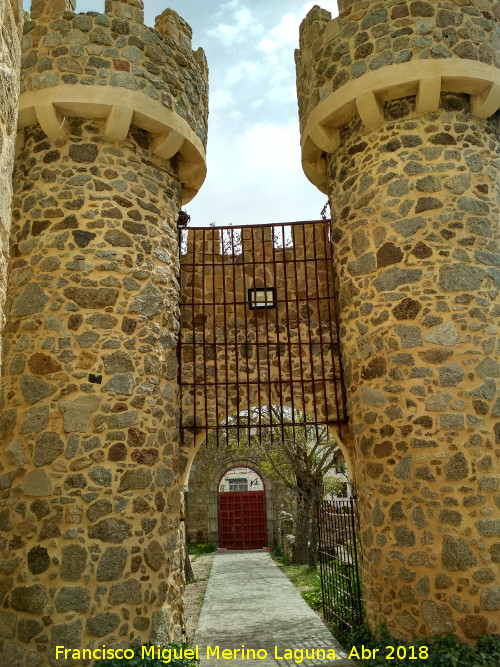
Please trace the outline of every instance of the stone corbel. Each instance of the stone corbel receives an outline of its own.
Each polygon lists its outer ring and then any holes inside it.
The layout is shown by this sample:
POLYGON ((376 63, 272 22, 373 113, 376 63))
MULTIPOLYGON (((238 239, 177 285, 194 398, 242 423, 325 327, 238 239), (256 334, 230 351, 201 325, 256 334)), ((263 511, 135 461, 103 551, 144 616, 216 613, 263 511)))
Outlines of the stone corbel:
POLYGON ((310 136, 315 145, 325 152, 330 153, 334 152, 340 145, 340 132, 338 127, 326 126, 319 124, 310 131, 310 136))
POLYGON ((165 107, 161 102, 152 99, 140 92, 116 87, 95 87, 77 84, 57 86, 45 89, 25 91, 19 99, 18 129, 22 129, 38 122, 47 135, 53 138, 66 136, 66 122, 62 116, 101 119, 105 120, 105 136, 108 141, 119 142, 126 140, 131 125, 150 133, 152 152, 161 159, 170 160, 174 155, 179 154, 179 177, 182 183, 182 203, 186 204, 193 198, 202 185, 206 176, 206 157, 203 142, 186 121, 175 112, 165 107))
POLYGON ((472 114, 480 118, 485 119, 495 113, 500 107, 500 84, 492 84, 491 86, 481 93, 480 93, 471 97, 471 108, 472 114))
POLYGON ((416 96, 416 113, 437 112, 442 92, 470 94, 472 115, 484 119, 491 117, 500 107, 500 70, 493 66, 466 59, 452 58, 448 60, 422 60, 399 63, 386 68, 382 68, 350 81, 321 100, 309 113, 301 134, 302 156, 303 169, 308 179, 324 193, 328 191, 325 174, 323 154, 333 152, 338 135, 335 129, 358 114, 368 130, 384 122, 382 103, 411 96, 416 96))
POLYGON ((169 132, 155 137, 152 146, 152 152, 165 160, 170 160, 174 155, 180 151, 185 141, 185 137, 173 130, 169 132))
POLYGON ((133 109, 129 107, 113 105, 107 117, 104 133, 107 140, 113 142, 120 142, 126 140, 131 124, 133 113, 133 109))
POLYGON ((356 98, 356 104, 359 115, 366 129, 371 129, 384 122, 384 117, 382 109, 378 100, 374 92, 370 90, 356 98))
POLYGON ((196 183, 203 180, 206 170, 204 165, 198 162, 187 160, 181 157, 178 169, 178 175, 182 184, 191 183, 196 183))
POLYGON ((435 76, 433 77, 420 79, 418 85, 418 89, 416 97, 416 113, 425 113, 437 111, 440 103, 441 85, 442 81, 440 76, 435 76))
POLYGON ((68 131, 66 119, 58 112, 53 104, 51 102, 35 105, 34 109, 38 122, 48 138, 52 139, 59 138, 64 138, 68 136, 68 131))
POLYGON ((319 148, 315 144, 310 137, 308 137, 302 149, 302 166, 306 177, 318 187, 325 195, 328 191, 328 183, 326 173, 326 161, 324 157, 324 152, 319 148))

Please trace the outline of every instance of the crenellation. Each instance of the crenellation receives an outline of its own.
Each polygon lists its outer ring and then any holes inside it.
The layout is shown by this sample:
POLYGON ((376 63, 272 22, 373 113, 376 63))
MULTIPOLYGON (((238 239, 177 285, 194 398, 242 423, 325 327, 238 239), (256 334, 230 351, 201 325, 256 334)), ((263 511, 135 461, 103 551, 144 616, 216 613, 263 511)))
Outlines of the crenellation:
POLYGON ((183 48, 191 50, 192 30, 188 23, 182 19, 177 12, 168 8, 155 18, 155 29, 170 39, 176 44, 182 44, 183 48))
POLYGON ((276 231, 273 239, 273 227, 250 228, 243 231, 239 239, 237 228, 233 230, 229 228, 208 230, 204 235, 197 234, 195 228, 189 228, 186 233, 185 247, 188 256, 184 261, 188 264, 204 263, 203 255, 216 255, 215 261, 231 264, 241 258, 242 251, 246 261, 250 261, 251 257, 255 256, 258 260, 272 261, 273 256, 280 256, 284 262, 292 263, 297 259, 310 259, 314 258, 325 259, 325 238, 317 231, 315 222, 296 226, 292 225, 276 231))
POLYGON ((67 12, 74 12, 76 7, 76 0, 32 0, 30 8, 30 16, 31 20, 48 21, 52 21, 52 15, 67 12))
POLYGON ((141 24, 144 22, 144 4, 143 0, 105 0, 105 13, 113 15, 121 19, 134 22, 141 24))
POLYGON ((321 8, 316 4, 308 13, 301 23, 299 29, 300 48, 306 47, 310 45, 311 41, 315 36, 320 35, 327 23, 331 20, 332 16, 330 12, 321 8))
MULTIPOLYGON (((298 97, 303 141, 308 134, 304 124, 320 100, 347 100, 348 90, 359 91, 364 77, 375 79, 374 74, 383 72, 385 67, 406 64, 407 83, 431 76, 442 77, 442 89, 457 92, 459 87, 473 95, 480 89, 485 94, 493 83, 498 86, 496 71, 498 63, 499 26, 491 10, 492 4, 488 2, 489 12, 483 4, 480 10, 472 3, 461 4, 447 3, 396 3, 379 2, 374 4, 356 3, 344 11, 340 17, 327 22, 318 22, 318 11, 313 9, 303 31, 299 53, 296 57, 298 97), (469 76, 466 63, 461 64, 455 74, 441 64, 451 58, 472 62, 469 76), (467 76, 482 80, 475 88, 466 81, 467 76), (482 67, 473 67, 473 62, 481 63, 482 67), (451 82, 450 77, 457 77, 457 82, 451 82)), ((396 81, 389 95, 400 96, 404 93, 404 80, 396 81)), ((387 80, 383 83, 377 81, 382 98, 386 94, 387 80)), ((328 124, 328 117, 323 117, 319 122, 328 124)), ((491 104, 499 104, 497 95, 491 104)), ((374 88, 367 83, 368 89, 374 88)))

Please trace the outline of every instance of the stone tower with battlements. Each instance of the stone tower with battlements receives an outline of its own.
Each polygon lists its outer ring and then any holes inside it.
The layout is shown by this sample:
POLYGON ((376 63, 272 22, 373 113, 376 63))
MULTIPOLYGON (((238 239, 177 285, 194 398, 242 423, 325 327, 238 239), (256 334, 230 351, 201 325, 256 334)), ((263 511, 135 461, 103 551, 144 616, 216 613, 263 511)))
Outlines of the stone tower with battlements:
POLYGON ((30 17, 24 24, 17 149, 15 168, 3 357, 0 471, 0 644, 1 664, 23 667, 75 664, 56 657, 55 646, 78 648, 180 638, 182 629, 183 539, 179 465, 177 358, 176 353, 179 319, 177 218, 181 205, 192 199, 204 181, 208 99, 206 59, 202 50, 191 49, 191 29, 174 11, 166 10, 156 19, 155 30, 143 25, 143 0, 106 0, 105 13, 76 14, 74 0, 33 0, 30 17))
POLYGON ((348 398, 350 441, 343 443, 354 461, 364 551, 363 580, 367 617, 372 629, 384 621, 395 638, 452 632, 469 641, 499 629, 500 591, 500 254, 499 196, 500 4, 486 0, 359 2, 342 0, 337 20, 316 5, 302 23, 296 62, 303 165, 306 175, 330 200, 335 247, 335 265, 340 301, 340 336, 348 398))

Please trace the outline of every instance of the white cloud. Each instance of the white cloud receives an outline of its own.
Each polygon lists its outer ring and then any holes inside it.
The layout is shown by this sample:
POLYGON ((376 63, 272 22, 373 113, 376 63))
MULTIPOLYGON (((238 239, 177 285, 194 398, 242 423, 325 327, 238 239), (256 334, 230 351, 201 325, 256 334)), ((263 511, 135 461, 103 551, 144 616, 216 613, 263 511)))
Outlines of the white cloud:
POLYGON ((256 99, 252 101, 251 105, 250 105, 252 109, 256 109, 260 108, 263 104, 263 99, 256 99))
POLYGON ((263 33, 264 28, 256 19, 248 7, 244 6, 240 6, 236 3, 229 3, 235 9, 232 23, 220 23, 214 28, 207 30, 208 35, 212 36, 220 40, 226 46, 230 46, 237 41, 251 36, 258 36, 263 33))
POLYGON ((210 111, 212 111, 234 107, 235 101, 232 95, 227 91, 223 89, 218 89, 211 91, 210 98, 210 111))
POLYGON ((262 67, 262 63, 258 61, 242 60, 228 69, 225 78, 225 84, 228 86, 233 86, 243 80, 254 82, 266 74, 262 67))
POLYGON ((298 38, 300 21, 295 14, 289 13, 282 16, 280 23, 272 29, 269 33, 258 45, 259 49, 266 52, 274 52, 285 46, 298 44, 298 38))
MULTIPOLYGON (((337 0, 320 0, 319 4, 321 8, 331 12, 333 18, 338 16, 338 4, 337 0)), ((302 17, 303 17, 319 2, 306 2, 303 6, 303 10, 302 17)))
MULTIPOLYGON (((300 24, 306 15, 317 3, 313 2, 308 2, 303 5, 302 12, 298 15, 291 13, 284 14, 281 19, 280 23, 270 30, 266 37, 263 38, 258 45, 259 49, 265 52, 272 53, 289 46, 294 45, 298 45, 300 24)), ((330 0, 321 1, 320 6, 324 9, 331 12, 333 17, 338 16, 338 9, 337 0, 329 1, 330 0)))

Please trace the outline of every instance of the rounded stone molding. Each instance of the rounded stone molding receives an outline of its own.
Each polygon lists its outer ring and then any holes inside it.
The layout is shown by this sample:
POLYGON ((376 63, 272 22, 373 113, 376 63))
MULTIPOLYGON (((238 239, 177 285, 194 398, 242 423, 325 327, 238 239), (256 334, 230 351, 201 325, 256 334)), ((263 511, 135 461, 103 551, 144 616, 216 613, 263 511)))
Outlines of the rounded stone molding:
POLYGON ((305 120, 301 141, 303 170, 307 178, 323 193, 328 194, 325 153, 332 153, 338 148, 340 141, 340 126, 358 114, 365 128, 371 129, 384 122, 383 103, 416 95, 416 113, 438 111, 441 93, 465 93, 471 96, 471 111, 474 116, 485 120, 500 108, 500 71, 495 67, 479 62, 455 59, 443 60, 410 61, 385 67, 353 80, 331 93, 314 107, 305 120))
POLYGON ((166 161, 178 155, 178 175, 182 185, 182 205, 192 200, 204 182, 206 175, 206 156, 203 143, 186 121, 173 111, 138 91, 126 90, 121 88, 93 87, 77 84, 24 92, 20 97, 19 102, 18 132, 21 132, 30 125, 38 123, 49 139, 65 138, 68 134, 66 118, 79 117, 98 119, 106 119, 105 138, 112 143, 126 140, 131 124, 150 133, 153 137, 152 152, 166 161))

